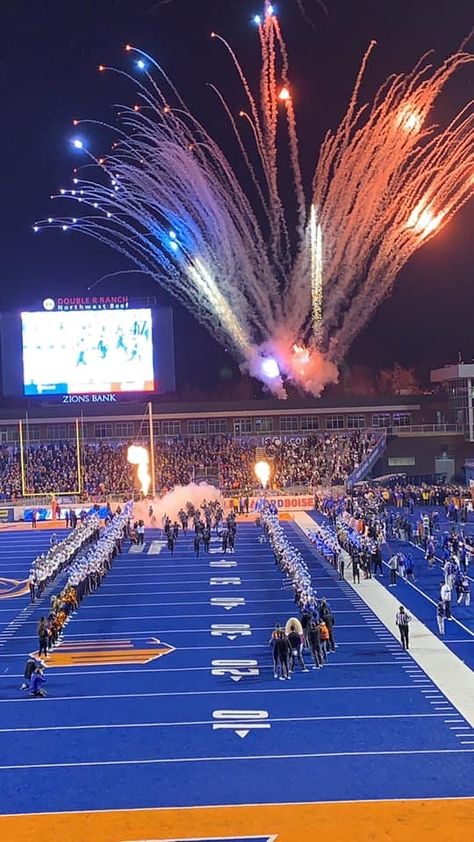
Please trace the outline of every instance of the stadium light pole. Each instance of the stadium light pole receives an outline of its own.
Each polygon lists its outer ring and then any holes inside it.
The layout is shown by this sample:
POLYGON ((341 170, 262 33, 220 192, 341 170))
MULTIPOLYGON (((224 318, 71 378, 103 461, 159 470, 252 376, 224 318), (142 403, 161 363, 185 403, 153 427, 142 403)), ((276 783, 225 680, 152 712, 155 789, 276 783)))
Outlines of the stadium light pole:
POLYGON ((155 467, 154 444, 153 417, 152 402, 151 404, 151 400, 148 404, 149 434, 150 448, 150 464, 151 482, 151 486, 150 490, 153 499, 155 496, 155 467))

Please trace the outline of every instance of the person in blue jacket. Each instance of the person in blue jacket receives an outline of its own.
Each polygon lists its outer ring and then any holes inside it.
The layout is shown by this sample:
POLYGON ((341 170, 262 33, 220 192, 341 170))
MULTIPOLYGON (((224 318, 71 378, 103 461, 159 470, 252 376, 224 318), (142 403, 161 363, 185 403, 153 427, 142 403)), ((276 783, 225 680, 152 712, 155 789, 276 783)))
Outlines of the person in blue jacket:
POLYGON ((42 661, 37 658, 33 655, 30 655, 26 663, 24 673, 24 679, 22 684, 20 688, 22 690, 30 690, 30 682, 33 675, 36 669, 44 667, 42 661))
POLYGON ((30 694, 35 697, 40 698, 45 698, 47 694, 46 693, 42 686, 45 681, 45 679, 42 668, 37 668, 33 674, 30 680, 30 694))

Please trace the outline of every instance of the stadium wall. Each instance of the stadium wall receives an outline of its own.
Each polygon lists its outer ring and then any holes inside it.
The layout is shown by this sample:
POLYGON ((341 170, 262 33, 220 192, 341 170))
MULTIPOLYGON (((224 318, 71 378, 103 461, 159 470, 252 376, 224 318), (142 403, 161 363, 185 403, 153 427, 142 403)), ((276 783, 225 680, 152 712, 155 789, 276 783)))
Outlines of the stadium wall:
POLYGON ((440 431, 427 435, 422 434, 389 436, 386 449, 372 471, 372 476, 381 476, 396 473, 405 473, 409 476, 433 475, 441 472, 439 466, 452 459, 454 466, 454 478, 459 481, 465 482, 464 469, 465 460, 474 456, 474 445, 465 440, 464 435, 440 431))
MULTIPOLYGON (((446 422, 446 416, 438 399, 427 396, 412 398, 388 397, 378 399, 328 399, 282 402, 271 400, 240 403, 172 404, 153 402, 154 434, 158 437, 213 435, 230 435, 260 439, 289 436, 301 437, 318 432, 347 432, 372 429, 382 433, 415 432, 438 430, 446 432, 462 431, 462 427, 446 422)), ((82 438, 86 441, 110 440, 128 441, 139 436, 147 405, 119 405, 94 401, 71 405, 49 406, 33 403, 28 408, 27 416, 28 438, 31 443, 73 439, 75 435, 75 419, 80 417, 82 438)), ((0 409, 0 442, 18 442, 18 418, 26 415, 16 406, 0 409)))

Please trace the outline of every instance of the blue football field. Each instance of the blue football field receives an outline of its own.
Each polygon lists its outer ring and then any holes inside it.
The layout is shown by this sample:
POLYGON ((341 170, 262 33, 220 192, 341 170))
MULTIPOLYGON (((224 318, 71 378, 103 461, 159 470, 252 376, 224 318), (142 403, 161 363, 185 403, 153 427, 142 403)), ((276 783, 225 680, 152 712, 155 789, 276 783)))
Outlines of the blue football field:
MULTIPOLYGON (((268 545, 259 543, 256 525, 239 523, 236 553, 223 555, 215 538, 209 555, 193 556, 191 535, 180 537, 172 557, 157 531, 148 530, 143 553, 130 552, 127 544, 100 590, 86 599, 67 625, 63 643, 47 661, 47 700, 32 700, 20 688, 26 656, 37 648, 36 625, 58 583, 34 606, 13 591, 25 580, 32 557, 49 543, 49 531, 4 532, 0 536, 0 576, 3 584, 0 605, 0 818, 1 840, 28 838, 33 822, 58 813, 123 816, 123 830, 111 831, 112 823, 91 832, 94 839, 133 840, 135 817, 166 808, 175 819, 152 825, 153 839, 257 839, 244 825, 233 828, 232 810, 285 803, 285 822, 298 805, 445 799, 468 799, 473 796, 474 736, 468 724, 355 592, 321 560, 296 526, 289 522, 284 527, 309 562, 319 595, 326 595, 336 616, 336 650, 321 670, 298 670, 289 682, 274 680, 268 640, 273 626, 296 614, 291 592, 284 584, 268 545), (227 836, 210 833, 208 818, 201 829, 201 817, 207 808, 228 810, 227 836), (186 831, 182 829, 181 816, 199 816, 186 831)), ((285 831, 272 826, 261 839, 285 839, 285 831)))

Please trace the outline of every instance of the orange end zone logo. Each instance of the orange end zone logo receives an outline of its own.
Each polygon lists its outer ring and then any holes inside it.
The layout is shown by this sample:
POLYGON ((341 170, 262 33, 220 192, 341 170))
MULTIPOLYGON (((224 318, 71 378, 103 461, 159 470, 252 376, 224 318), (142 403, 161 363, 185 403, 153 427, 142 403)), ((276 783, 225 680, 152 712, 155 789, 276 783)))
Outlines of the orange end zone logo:
POLYGON ((47 656, 46 661, 48 668, 110 665, 117 664, 146 664, 156 659, 170 654, 175 651, 174 647, 154 638, 144 644, 136 645, 133 641, 125 639, 94 640, 69 643, 65 642, 47 656))

